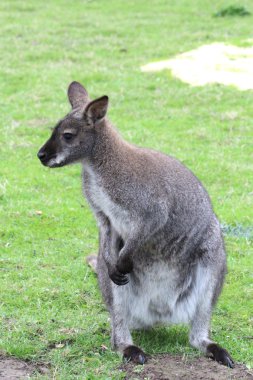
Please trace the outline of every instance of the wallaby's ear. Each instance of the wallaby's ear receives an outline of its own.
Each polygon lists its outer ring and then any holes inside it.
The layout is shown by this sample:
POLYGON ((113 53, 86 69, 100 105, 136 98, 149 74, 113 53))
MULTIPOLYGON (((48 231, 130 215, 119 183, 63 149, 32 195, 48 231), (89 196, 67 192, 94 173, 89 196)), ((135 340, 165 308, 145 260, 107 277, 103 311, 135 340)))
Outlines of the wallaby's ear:
POLYGON ((109 100, 108 96, 103 96, 99 98, 90 102, 87 106, 85 110, 85 114, 92 120, 94 124, 98 124, 99 123, 103 120, 106 115, 108 107, 109 100))
POLYGON ((78 82, 74 81, 69 85, 68 90, 68 98, 71 105, 73 109, 84 108, 85 104, 87 104, 88 100, 88 94, 84 87, 78 82))

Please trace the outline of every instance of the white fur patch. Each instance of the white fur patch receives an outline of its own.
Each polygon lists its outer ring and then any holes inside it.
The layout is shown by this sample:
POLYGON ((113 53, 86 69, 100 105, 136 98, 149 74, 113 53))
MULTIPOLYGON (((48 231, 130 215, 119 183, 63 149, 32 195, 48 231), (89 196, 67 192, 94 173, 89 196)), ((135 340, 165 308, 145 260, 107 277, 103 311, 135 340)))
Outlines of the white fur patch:
POLYGON ((205 45, 191 51, 179 55, 171 59, 150 63, 140 68, 144 72, 160 71, 166 69, 170 69, 173 75, 181 80, 194 86, 201 86, 212 83, 220 83, 226 85, 234 85, 241 90, 246 90, 253 89, 253 47, 244 48, 230 45, 226 45, 223 43, 212 43, 214 44, 205 45))
MULTIPOLYGON (((135 227, 136 222, 129 217, 129 212, 121 207, 117 204, 113 202, 109 196, 102 187, 99 179, 93 171, 88 165, 84 165, 84 173, 88 174, 89 178, 88 184, 90 197, 91 197, 93 202, 99 210, 103 211, 110 221, 113 227, 122 238, 126 240, 128 236, 135 227)), ((86 182, 84 185, 84 192, 85 190, 86 182)), ((85 174, 84 175, 84 181, 85 179, 85 174)))
POLYGON ((56 157, 51 159, 48 163, 49 168, 50 167, 52 166, 61 164, 65 160, 66 156, 64 153, 58 153, 56 157))
MULTIPOLYGON (((200 265, 198 266, 194 285, 186 296, 180 301, 179 297, 182 292, 178 287, 178 273, 176 269, 171 269, 163 263, 159 262, 152 267, 152 271, 144 273, 142 278, 140 278, 140 284, 137 293, 135 285, 130 282, 124 286, 113 285, 113 292, 116 303, 121 304, 128 321, 130 329, 139 329, 151 327, 156 324, 166 324, 189 323, 193 318, 197 308, 197 305, 203 302, 210 279, 210 274, 207 269, 200 265)), ((190 281, 184 285, 184 291, 188 288, 190 281)))
POLYGON ((64 153, 60 153, 56 156, 55 160, 56 164, 60 164, 65 160, 66 156, 64 153))

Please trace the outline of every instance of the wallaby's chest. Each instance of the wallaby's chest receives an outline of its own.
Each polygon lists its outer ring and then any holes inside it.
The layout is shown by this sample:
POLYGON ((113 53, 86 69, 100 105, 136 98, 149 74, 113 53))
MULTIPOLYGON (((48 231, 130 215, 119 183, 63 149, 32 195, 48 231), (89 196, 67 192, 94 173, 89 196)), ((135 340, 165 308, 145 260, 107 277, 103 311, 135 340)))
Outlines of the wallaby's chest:
POLYGON ((102 211, 108 218, 113 226, 120 236, 126 238, 132 224, 131 218, 128 211, 127 211, 113 200, 108 191, 106 191, 102 183, 101 179, 97 176, 90 170, 86 171, 83 177, 83 186, 85 195, 88 201, 95 212, 99 212, 102 211))

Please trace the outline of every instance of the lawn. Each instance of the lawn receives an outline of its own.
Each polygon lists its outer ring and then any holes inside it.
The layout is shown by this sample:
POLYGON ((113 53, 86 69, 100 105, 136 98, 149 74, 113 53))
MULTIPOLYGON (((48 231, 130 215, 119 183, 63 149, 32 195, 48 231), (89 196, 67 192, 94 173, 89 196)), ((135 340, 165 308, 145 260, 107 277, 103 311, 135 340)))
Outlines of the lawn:
MULTIPOLYGON (((67 86, 73 79, 82 82, 93 98, 106 94, 110 97, 109 117, 127 141, 156 149, 177 157, 199 177, 209 192, 216 212, 224 226, 229 270, 225 286, 212 318, 212 337, 231 353, 234 359, 253 367, 253 345, 253 225, 253 92, 220 85, 192 87, 172 77, 169 71, 157 73, 142 73, 140 67, 146 63, 164 59, 211 42, 224 42, 241 46, 253 44, 252 16, 238 17, 212 17, 223 7, 230 5, 230 1, 187 0, 117 1, 91 0, 70 2, 62 0, 55 0, 50 2, 3 0, 0 4, 0 88, 1 98, 0 129, 0 250, 1 287, 0 304, 0 349, 2 353, 49 364, 51 373, 46 376, 39 375, 35 378, 66 379, 119 379, 124 376, 117 369, 122 359, 110 349, 108 314, 102 302, 95 276, 85 262, 86 255, 97 251, 98 244, 96 223, 82 195, 79 165, 52 170, 41 166, 36 156, 38 150, 50 134, 50 128, 69 111, 66 95, 67 86)), ((179 326, 134 334, 136 343, 149 353, 170 352, 193 355, 197 352, 188 345, 187 328, 179 326)), ((252 1, 246 0, 242 4, 253 14, 252 1)))

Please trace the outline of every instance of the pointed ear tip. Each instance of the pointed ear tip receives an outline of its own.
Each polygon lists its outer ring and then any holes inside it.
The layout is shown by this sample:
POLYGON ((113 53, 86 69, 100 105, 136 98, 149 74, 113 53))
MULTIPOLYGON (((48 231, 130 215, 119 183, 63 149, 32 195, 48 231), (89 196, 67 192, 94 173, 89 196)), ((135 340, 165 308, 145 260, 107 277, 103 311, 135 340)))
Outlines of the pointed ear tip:
POLYGON ((68 89, 69 89, 73 86, 80 85, 80 83, 76 81, 73 81, 69 84, 68 89))

